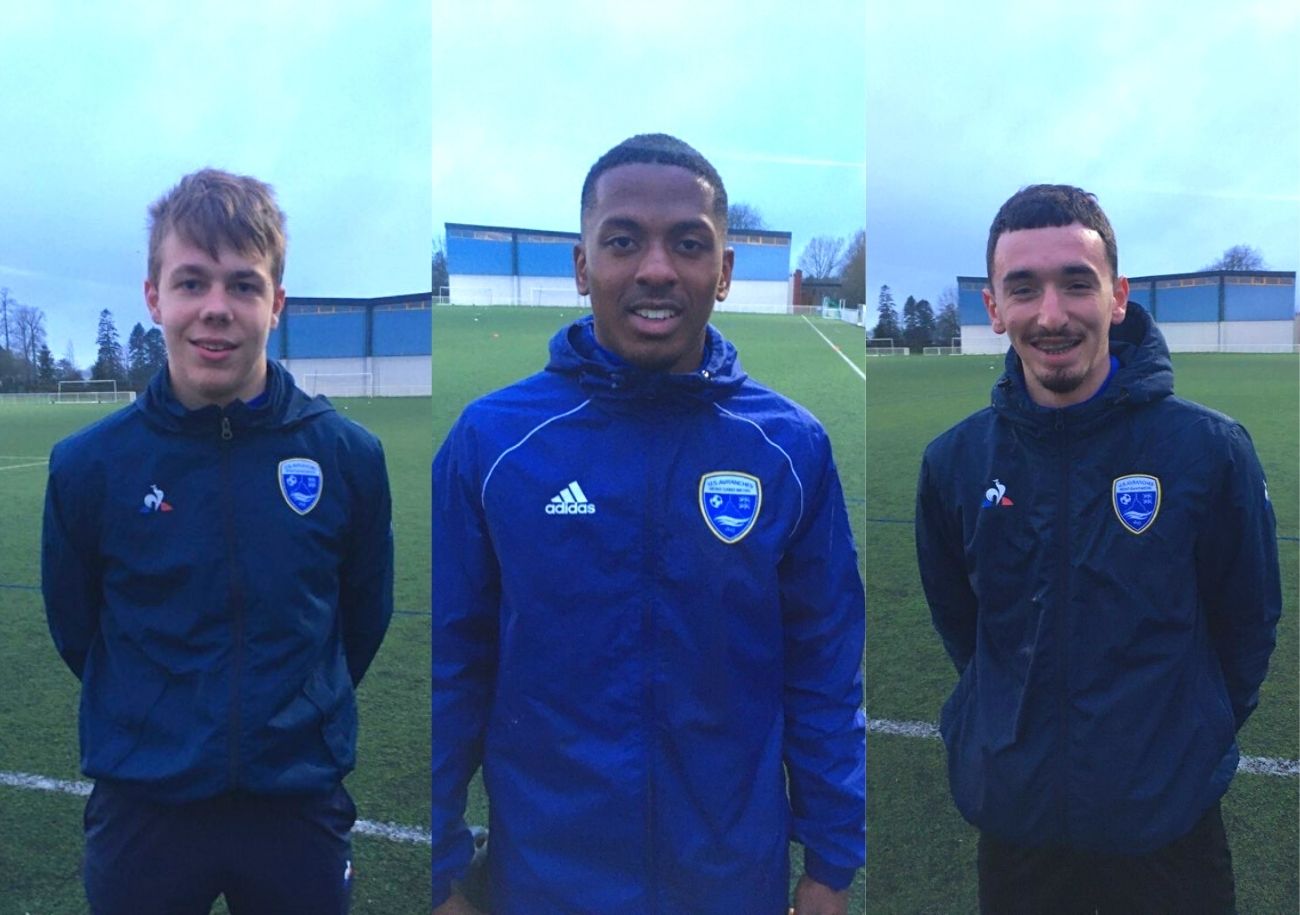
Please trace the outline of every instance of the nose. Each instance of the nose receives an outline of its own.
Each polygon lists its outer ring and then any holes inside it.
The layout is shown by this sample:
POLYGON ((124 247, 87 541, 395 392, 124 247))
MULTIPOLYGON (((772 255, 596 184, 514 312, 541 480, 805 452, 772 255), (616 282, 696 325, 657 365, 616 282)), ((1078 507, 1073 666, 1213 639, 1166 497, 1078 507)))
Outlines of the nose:
POLYGON ((1038 322, 1044 329, 1053 330, 1063 329, 1068 323, 1068 317, 1061 294, 1053 284, 1048 284, 1044 290, 1041 300, 1038 315, 1038 322))
POLYGON ((218 286, 214 285, 203 299, 200 311, 201 320, 207 323, 223 324, 231 322, 232 312, 226 291, 218 286))
POLYGON ((664 243, 655 241, 648 244, 638 264, 636 279, 638 285, 658 288, 669 287, 675 284, 677 277, 671 254, 664 243))

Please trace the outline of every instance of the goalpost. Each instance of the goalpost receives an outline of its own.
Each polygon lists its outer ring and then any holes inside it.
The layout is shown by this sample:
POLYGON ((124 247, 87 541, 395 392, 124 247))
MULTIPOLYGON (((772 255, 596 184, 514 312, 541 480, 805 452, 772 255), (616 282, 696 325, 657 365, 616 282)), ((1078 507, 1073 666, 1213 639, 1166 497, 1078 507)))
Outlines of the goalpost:
POLYGON ((313 396, 321 394, 331 397, 375 397, 373 373, 369 372, 345 373, 324 373, 312 372, 305 375, 303 388, 307 394, 313 396))
POLYGON ((110 404, 134 402, 136 395, 134 391, 118 391, 116 379, 91 379, 89 380, 67 380, 58 382, 58 389, 52 402, 57 403, 79 403, 110 404))
POLYGON ((908 350, 904 347, 897 347, 893 338, 868 338, 866 342, 866 356, 893 356, 906 354, 908 350))

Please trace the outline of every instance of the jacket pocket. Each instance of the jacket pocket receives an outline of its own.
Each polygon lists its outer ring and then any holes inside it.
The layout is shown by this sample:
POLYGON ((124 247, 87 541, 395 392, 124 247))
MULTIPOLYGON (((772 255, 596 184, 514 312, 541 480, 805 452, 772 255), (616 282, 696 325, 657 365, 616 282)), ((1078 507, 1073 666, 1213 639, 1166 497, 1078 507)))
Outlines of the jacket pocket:
POLYGON ((82 768, 88 775, 113 777, 122 763, 131 755, 140 741, 150 717, 160 702, 167 686, 167 678, 141 672, 136 676, 113 683, 103 683, 92 671, 84 681, 79 729, 82 751, 82 768))
POLYGON ((321 717, 320 732, 325 744, 336 764, 345 771, 349 771, 355 766, 355 748, 357 732, 357 716, 354 691, 346 678, 341 692, 334 690, 321 670, 316 670, 309 678, 304 687, 305 696, 319 712, 321 717))

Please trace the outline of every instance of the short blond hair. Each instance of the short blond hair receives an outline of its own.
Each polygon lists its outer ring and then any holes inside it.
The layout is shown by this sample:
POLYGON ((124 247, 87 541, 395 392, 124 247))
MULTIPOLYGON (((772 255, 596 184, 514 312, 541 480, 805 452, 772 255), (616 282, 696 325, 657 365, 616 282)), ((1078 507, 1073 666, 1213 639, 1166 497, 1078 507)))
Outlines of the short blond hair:
POLYGON ((235 175, 218 169, 206 168, 183 177, 179 183, 149 207, 148 275, 151 282, 158 284, 161 265, 161 246, 168 232, 174 232, 183 240, 201 248, 215 260, 223 244, 243 255, 257 254, 269 260, 272 277, 277 287, 282 284, 286 249, 285 216, 278 206, 272 186, 251 177, 235 175))

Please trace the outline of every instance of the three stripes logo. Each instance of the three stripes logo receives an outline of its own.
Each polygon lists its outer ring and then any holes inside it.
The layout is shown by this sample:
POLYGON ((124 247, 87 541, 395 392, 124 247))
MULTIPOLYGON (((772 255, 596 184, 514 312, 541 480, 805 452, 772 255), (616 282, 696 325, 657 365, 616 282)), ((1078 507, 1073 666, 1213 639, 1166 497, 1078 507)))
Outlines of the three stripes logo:
POLYGON ((550 515, 584 515, 595 514, 596 506, 589 500, 576 480, 571 482, 547 503, 545 507, 545 512, 550 515))

